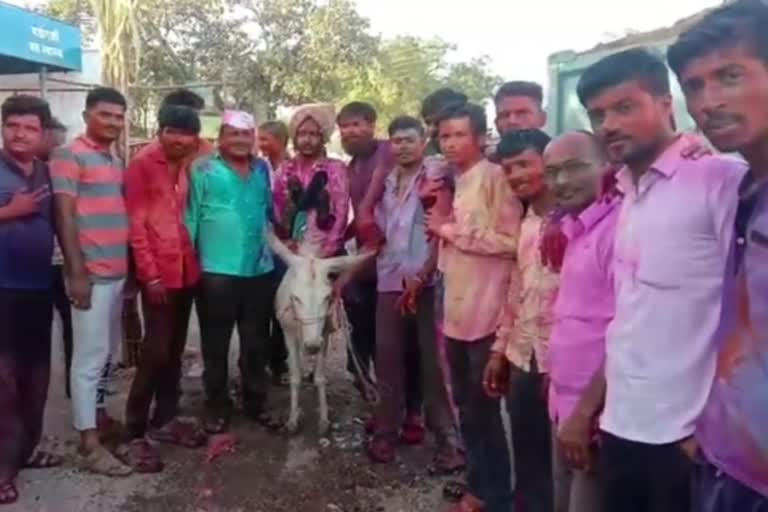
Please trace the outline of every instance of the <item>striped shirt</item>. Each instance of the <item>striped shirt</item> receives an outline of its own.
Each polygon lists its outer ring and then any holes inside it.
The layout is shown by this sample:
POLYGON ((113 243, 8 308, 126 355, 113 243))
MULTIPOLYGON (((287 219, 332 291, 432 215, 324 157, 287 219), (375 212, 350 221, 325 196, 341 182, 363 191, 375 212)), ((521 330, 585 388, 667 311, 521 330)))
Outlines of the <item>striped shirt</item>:
POLYGON ((86 261, 86 267, 95 279, 115 279, 124 277, 128 269, 128 222, 123 194, 124 167, 122 161, 105 148, 84 135, 75 139, 71 144, 54 150, 49 163, 54 193, 73 197, 76 201, 80 245, 86 261))

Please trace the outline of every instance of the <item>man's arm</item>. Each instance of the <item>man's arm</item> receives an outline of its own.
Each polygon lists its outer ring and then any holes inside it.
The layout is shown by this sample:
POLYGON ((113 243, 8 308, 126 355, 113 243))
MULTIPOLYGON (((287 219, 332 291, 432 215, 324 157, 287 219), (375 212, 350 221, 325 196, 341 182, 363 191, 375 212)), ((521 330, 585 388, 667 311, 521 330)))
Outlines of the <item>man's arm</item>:
POLYGON ((139 281, 145 285, 157 281, 159 277, 159 273, 153 252, 150 246, 147 231, 148 212, 147 207, 147 192, 141 160, 135 158, 129 166, 125 177, 126 207, 129 218, 130 226, 129 239, 132 251, 136 274, 139 281))
POLYGON ((381 199, 384 193, 386 180, 389 175, 393 170, 393 166, 380 165, 374 171, 369 186, 366 191, 365 195, 358 208, 356 214, 361 220, 368 221, 372 221, 375 207, 381 199))
POLYGON ((521 203, 511 191, 500 175, 490 186, 484 206, 490 210, 488 215, 489 221, 487 225, 463 224, 456 221, 446 222, 439 226, 435 231, 438 236, 462 251, 482 255, 499 256, 512 258, 516 257, 517 245, 523 211, 521 203))
POLYGON ((200 210, 204 195, 204 173, 201 167, 194 165, 190 172, 190 184, 189 195, 187 203, 187 207, 185 213, 185 223, 192 243, 197 249, 198 245, 198 234, 200 210))
POLYGON ((594 463, 591 448, 595 422, 604 405, 606 388, 604 363, 593 376, 588 386, 570 417, 566 418, 560 425, 558 432, 558 439, 566 459, 572 466, 589 471, 594 463))
POLYGON ((329 164, 334 167, 329 170, 329 193, 331 200, 332 212, 335 218, 334 223, 331 229, 327 240, 323 248, 324 257, 332 257, 342 248, 344 241, 344 236, 347 225, 350 201, 348 173, 346 167, 342 162, 335 161, 329 164))
POLYGON ((80 166, 72 152, 66 148, 61 148, 54 151, 51 158, 50 167, 51 178, 54 194, 54 212, 59 242, 64 258, 68 292, 74 306, 80 309, 90 309, 91 282, 79 238, 77 203, 80 173, 80 166))

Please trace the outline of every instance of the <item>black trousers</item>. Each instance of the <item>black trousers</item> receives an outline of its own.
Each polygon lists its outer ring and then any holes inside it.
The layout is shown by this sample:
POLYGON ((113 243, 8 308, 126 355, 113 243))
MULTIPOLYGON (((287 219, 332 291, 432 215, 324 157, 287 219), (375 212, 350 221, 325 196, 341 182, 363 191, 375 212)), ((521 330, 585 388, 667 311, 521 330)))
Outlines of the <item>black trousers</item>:
POLYGON ((543 388, 544 376, 539 371, 534 359, 529 373, 512 365, 510 373, 509 393, 506 398, 506 404, 511 424, 514 467, 516 482, 516 492, 524 511, 529 512, 552 512, 554 507, 554 489, 552 465, 552 453, 551 424, 545 392, 543 388))
POLYGON ((32 291, 0 289, 0 483, 14 478, 20 469, 32 454, 40 439, 43 427, 43 417, 47 396, 50 373, 51 349, 52 299, 50 291, 32 291))
MULTIPOLYGON (((368 377, 375 358, 376 344, 376 319, 377 287, 375 282, 369 283, 354 282, 351 286, 349 293, 345 293, 344 304, 347 315, 352 328, 351 341, 354 352, 365 376, 368 377)), ((352 351, 348 351, 347 364, 347 370, 357 377, 357 371, 354 364, 352 351)))
POLYGON ((622 439, 601 431, 600 462, 599 474, 602 482, 604 497, 604 511, 609 512, 684 512, 691 510, 691 502, 694 462, 683 452, 678 443, 659 445, 652 445, 622 439))
POLYGON ((73 347, 73 337, 71 307, 66 288, 64 274, 63 265, 53 265, 53 271, 52 294, 53 300, 53 304, 61 320, 63 344, 65 359, 65 374, 66 378, 65 387, 67 397, 71 397, 70 386, 70 375, 73 347))
POLYGON ((244 408, 248 414, 257 414, 263 410, 269 387, 266 371, 274 277, 271 273, 256 277, 242 277, 205 273, 202 277, 197 305, 201 334, 201 345, 204 364, 203 380, 207 399, 206 405, 210 413, 225 417, 230 415, 233 406, 228 387, 228 355, 233 328, 237 328, 240 341, 239 365, 241 377, 244 408))

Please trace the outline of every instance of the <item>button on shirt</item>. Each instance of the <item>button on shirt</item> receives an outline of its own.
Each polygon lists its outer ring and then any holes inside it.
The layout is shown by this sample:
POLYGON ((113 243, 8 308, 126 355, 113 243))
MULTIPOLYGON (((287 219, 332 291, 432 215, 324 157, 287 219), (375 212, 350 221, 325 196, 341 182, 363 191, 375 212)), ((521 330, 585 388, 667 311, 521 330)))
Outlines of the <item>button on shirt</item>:
POLYGON ((559 274, 545 265, 542 261, 540 247, 545 219, 529 208, 522 222, 518 244, 517 257, 518 276, 513 274, 503 313, 501 317, 493 350, 505 353, 509 361, 523 371, 530 372, 534 356, 540 373, 548 373, 548 344, 552 322, 552 315, 559 284, 559 274))
POLYGON ((723 319, 724 328, 719 339, 721 344, 715 379, 709 400, 697 426, 697 437, 701 447, 709 461, 730 476, 762 495, 768 496, 768 183, 763 183, 762 187, 749 194, 746 186, 740 203, 737 224, 737 237, 735 255, 736 260, 729 269, 724 301, 726 309, 723 319))
POLYGON ((518 272, 515 261, 523 207, 506 181, 500 167, 486 160, 482 160, 473 167, 456 177, 453 210, 455 221, 442 226, 439 233, 441 240, 439 252, 438 267, 443 274, 444 291, 444 334, 450 338, 466 341, 478 341, 495 333, 501 310, 506 298, 511 274, 518 272))
POLYGON ((732 237, 738 184, 745 169, 744 163, 726 157, 714 156, 689 161, 679 156, 686 142, 679 140, 670 146, 642 177, 636 187, 627 167, 617 174, 618 187, 625 195, 617 225, 614 258, 616 305, 615 317, 607 332, 606 374, 607 388, 605 408, 601 420, 601 429, 623 439, 650 444, 664 444, 678 441, 693 435, 695 422, 703 410, 714 377, 716 357, 716 337, 720 322, 723 280, 732 237))
POLYGON ((593 203, 577 216, 566 216, 562 221, 562 229, 568 240, 560 276, 560 285, 553 313, 553 324, 549 345, 549 360, 550 388, 549 397, 550 417, 556 422, 568 419, 597 371, 602 367, 605 359, 605 341, 607 328, 614 316, 615 298, 612 266, 616 225, 620 208, 620 198, 614 197, 593 203))
POLYGON ((399 178, 399 170, 395 169, 386 179, 384 194, 375 211, 376 222, 385 235, 386 243, 380 252, 377 258, 378 292, 403 292, 403 279, 413 277, 421 271, 428 260, 431 252, 431 245, 427 238, 424 222, 424 211, 419 196, 419 188, 424 179, 436 179, 442 175, 442 167, 429 166, 425 163, 419 170, 409 177, 399 178), (398 179, 403 181, 399 184, 404 190, 398 198, 398 179))
POLYGON ((265 230, 272 217, 272 201, 268 166, 260 159, 253 159, 249 173, 245 178, 227 164, 218 153, 197 161, 192 167, 190 181, 190 194, 186 215, 186 224, 192 241, 196 245, 201 266, 204 272, 242 277, 254 277, 270 272, 273 268, 273 258, 265 239, 265 230))
MULTIPOLYGON (((38 211, 30 215, 0 222, 0 288, 26 290, 44 290, 50 288, 52 276, 51 261, 54 233, 52 217, 52 203, 49 197, 40 201, 38 211)), ((43 162, 35 161, 32 175, 26 176, 22 168, 0 150, 0 207, 7 206, 17 192, 30 192, 49 184, 47 167, 43 162)))

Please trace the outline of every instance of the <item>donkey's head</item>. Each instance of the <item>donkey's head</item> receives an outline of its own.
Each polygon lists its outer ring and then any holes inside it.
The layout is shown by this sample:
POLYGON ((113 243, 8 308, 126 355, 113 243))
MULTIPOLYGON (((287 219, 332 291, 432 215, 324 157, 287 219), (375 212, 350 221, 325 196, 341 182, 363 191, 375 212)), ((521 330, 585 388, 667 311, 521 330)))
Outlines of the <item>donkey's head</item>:
POLYGON ((277 316, 285 330, 291 327, 287 324, 294 323, 293 328, 300 338, 308 354, 316 354, 321 350, 327 323, 330 316, 333 291, 331 277, 361 262, 373 254, 343 256, 328 258, 318 258, 312 255, 313 251, 304 249, 297 254, 291 251, 274 235, 268 238, 271 248, 286 264, 288 268, 277 295, 276 300, 277 316))

